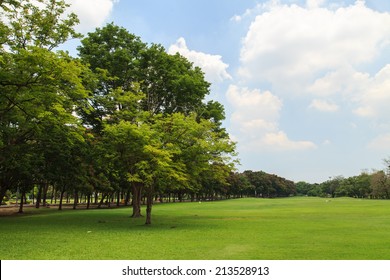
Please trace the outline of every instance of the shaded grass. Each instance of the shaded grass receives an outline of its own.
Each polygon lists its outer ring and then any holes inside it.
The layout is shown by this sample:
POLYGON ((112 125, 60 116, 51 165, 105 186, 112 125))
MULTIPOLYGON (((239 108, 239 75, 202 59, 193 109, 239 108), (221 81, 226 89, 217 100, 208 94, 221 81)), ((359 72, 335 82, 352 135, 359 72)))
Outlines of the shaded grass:
MULTIPOLYGON (((26 215, 0 218, 0 233, 2 248, 0 254, 0 259, 236 259, 390 259, 390 201, 349 199, 349 198, 328 199, 314 198, 287 198, 283 199, 246 199, 201 203, 158 204, 153 207, 153 226, 144 226, 144 219, 130 219, 130 208, 94 210, 66 210, 61 212, 51 209, 41 209, 37 215, 26 215)), ((30 214, 36 211, 32 208, 30 214)))

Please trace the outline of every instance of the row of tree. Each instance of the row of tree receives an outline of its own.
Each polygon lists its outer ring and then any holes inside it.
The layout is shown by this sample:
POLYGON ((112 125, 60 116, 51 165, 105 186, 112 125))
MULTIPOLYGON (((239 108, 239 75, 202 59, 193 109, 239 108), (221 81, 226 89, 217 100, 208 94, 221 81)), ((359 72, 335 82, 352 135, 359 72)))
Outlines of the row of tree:
POLYGON ((118 200, 132 195, 133 217, 140 217, 141 197, 146 197, 146 224, 150 224, 153 198, 160 193, 184 192, 192 195, 210 193, 215 186, 226 186, 234 166, 235 146, 222 126, 224 108, 219 102, 205 101, 210 85, 204 78, 203 71, 178 54, 170 56, 161 45, 148 45, 122 27, 110 24, 91 33, 80 42, 78 58, 71 57, 68 53, 59 49, 61 44, 72 38, 82 38, 73 30, 78 21, 76 14, 64 14, 68 6, 63 0, 0 0, 0 204, 7 191, 20 192, 22 197, 37 187, 37 207, 50 189, 59 196, 60 210, 64 195, 71 193, 76 204, 81 195, 87 196, 88 206, 92 196, 100 195, 102 201, 115 196, 118 200))
POLYGON ((388 172, 382 170, 378 171, 368 172, 363 172, 359 175, 346 178, 342 176, 337 176, 319 184, 312 184, 305 182, 300 182, 296 183, 296 190, 298 195, 302 195, 324 197, 347 197, 362 198, 385 199, 390 199, 390 176, 388 172))

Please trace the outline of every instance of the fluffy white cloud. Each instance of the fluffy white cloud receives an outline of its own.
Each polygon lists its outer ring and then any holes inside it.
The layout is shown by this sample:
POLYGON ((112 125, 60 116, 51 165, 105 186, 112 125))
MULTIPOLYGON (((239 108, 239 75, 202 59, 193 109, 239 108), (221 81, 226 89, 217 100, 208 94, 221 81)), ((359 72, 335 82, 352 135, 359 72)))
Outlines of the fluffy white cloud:
POLYGON ((390 63, 383 68, 373 77, 367 80, 367 86, 364 88, 365 90, 361 92, 357 99, 359 106, 355 111, 355 113, 363 117, 369 117, 379 119, 385 119, 386 121, 390 121, 389 109, 390 99, 390 63))
POLYGON ((277 127, 279 117, 279 113, 283 105, 282 100, 275 96, 270 91, 262 92, 256 89, 254 91, 247 88, 241 88, 232 84, 228 89, 226 96, 229 102, 234 109, 234 111, 231 117, 232 124, 238 132, 243 133, 244 138, 258 138, 258 134, 263 134, 267 131, 274 131, 277 127))
MULTIPOLYGON (((385 119, 390 121, 388 104, 390 104, 390 64, 386 65, 375 74, 371 75, 368 73, 356 71, 351 67, 344 67, 328 73, 324 76, 315 80, 311 85, 307 87, 307 92, 317 96, 325 97, 330 96, 336 98, 337 96, 341 99, 346 100, 356 115, 367 118, 376 119, 385 119)), ((338 107, 334 104, 316 98, 309 107, 323 111, 337 111, 338 107)))
POLYGON ((263 145, 268 149, 266 150, 284 151, 288 151, 295 150, 293 151, 302 150, 315 149, 316 145, 313 143, 309 141, 293 141, 288 138, 286 134, 282 131, 279 131, 275 133, 267 133, 264 137, 259 143, 259 145, 263 145))
POLYGON ((241 61, 240 73, 243 78, 252 82, 261 80, 272 84, 273 89, 279 93, 308 93, 304 92, 315 80, 344 67, 356 67, 373 61, 390 42, 390 14, 377 12, 365 6, 364 1, 358 1, 352 5, 335 9, 320 6, 325 1, 313 0, 307 2, 307 7, 302 7, 294 4, 290 5, 284 5, 277 2, 272 2, 268 6, 264 4, 262 10, 253 21, 244 39, 240 57, 241 61))
POLYGON ((103 25, 110 15, 113 9, 114 3, 119 2, 119 0, 66 0, 67 3, 71 5, 70 10, 71 11, 78 15, 80 22, 79 26, 77 28, 78 31, 84 33, 91 31, 95 28, 103 25))
POLYGON ((316 110, 324 112, 335 112, 339 110, 339 106, 338 105, 328 101, 324 100, 314 99, 316 100, 313 100, 309 107, 310 108, 316 109, 316 110))
POLYGON ((317 79, 304 90, 308 93, 319 96, 342 95, 346 97, 356 94, 360 93, 367 90, 369 79, 370 81, 370 74, 357 71, 350 66, 346 66, 334 70, 329 72, 323 76, 317 79))
POLYGON ((223 62, 221 55, 214 55, 208 54, 201 52, 190 50, 187 46, 185 39, 181 37, 174 44, 169 47, 168 53, 172 54, 179 53, 185 57, 189 60, 195 64, 193 65, 200 67, 204 71, 206 80, 212 83, 222 82, 225 80, 233 79, 232 78, 227 71, 229 65, 223 62))
POLYGON ((278 126, 280 114, 283 104, 282 100, 268 91, 262 92, 258 89, 252 90, 231 85, 227 92, 227 98, 234 111, 231 117, 231 123, 235 140, 236 140, 247 150, 261 151, 262 150, 271 151, 303 150, 315 148, 315 144, 308 141, 293 141, 289 139, 285 132, 281 131, 278 126))

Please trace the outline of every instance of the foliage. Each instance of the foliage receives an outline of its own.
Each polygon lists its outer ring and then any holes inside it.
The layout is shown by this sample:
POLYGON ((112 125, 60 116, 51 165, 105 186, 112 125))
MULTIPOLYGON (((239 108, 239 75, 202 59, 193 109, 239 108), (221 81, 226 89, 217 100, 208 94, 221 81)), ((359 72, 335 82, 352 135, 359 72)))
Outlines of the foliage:
POLYGON ((274 197, 284 197, 296 194, 295 185, 293 182, 275 175, 266 173, 261 171, 257 172, 247 170, 243 173, 247 178, 249 182, 253 187, 254 195, 257 197, 263 197, 267 198, 274 197))
POLYGON ((68 6, 63 0, 35 0, 13 1, 0 1, 1 10, 0 65, 0 150, 0 201, 8 190, 21 192, 22 198, 28 193, 38 195, 37 208, 42 197, 46 197, 50 185, 52 196, 59 197, 61 210, 64 195, 73 197, 75 209, 81 195, 88 195, 88 206, 92 196, 101 198, 99 206, 105 201, 111 202, 116 195, 117 203, 133 194, 133 207, 140 209, 142 196, 147 198, 147 224, 151 223, 151 208, 155 194, 180 191, 185 192, 204 192, 205 184, 228 186, 227 178, 234 167, 235 145, 221 126, 224 115, 223 106, 217 102, 211 101, 204 103, 210 84, 204 80, 204 72, 179 54, 169 55, 161 45, 153 44, 149 46, 125 29, 111 23, 88 34, 79 48, 80 59, 71 58, 66 52, 58 50, 61 44, 72 38, 80 38, 73 28, 78 22, 77 15, 64 13, 68 6))
MULTIPOLYGON (((73 112, 74 107, 83 102, 86 92, 82 84, 81 76, 87 69, 77 60, 70 57, 67 53, 60 51, 54 52, 53 49, 70 38, 79 36, 71 29, 78 21, 73 13, 64 18, 62 14, 67 6, 63 1, 46 0, 32 1, 2 1, 1 19, 7 19, 2 22, 1 27, 5 31, 1 46, 0 73, 0 139, 0 201, 6 190, 21 186, 22 194, 35 183, 39 183, 44 175, 48 175, 45 165, 45 153, 51 153, 44 147, 48 142, 48 137, 57 137, 50 132, 67 132, 65 137, 81 139, 80 134, 83 130, 73 112)), ((67 161, 72 161, 68 156, 67 161)), ((65 143, 63 138, 61 144, 65 143)))

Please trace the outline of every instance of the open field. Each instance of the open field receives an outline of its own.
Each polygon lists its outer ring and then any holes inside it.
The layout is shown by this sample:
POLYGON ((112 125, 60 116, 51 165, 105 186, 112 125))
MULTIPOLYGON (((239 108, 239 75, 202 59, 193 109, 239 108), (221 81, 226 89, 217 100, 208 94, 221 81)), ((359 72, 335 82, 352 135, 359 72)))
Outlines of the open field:
POLYGON ((144 218, 134 220, 130 218, 131 208, 125 208, 94 210, 65 210, 61 212, 53 209, 26 209, 27 214, 0 217, 0 230, 1 244, 0 259, 192 259, 365 259, 390 259, 390 201, 380 200, 362 200, 345 198, 327 199, 303 197, 279 199, 246 199, 201 203, 176 203, 155 205, 153 211, 153 226, 144 226, 144 218))

